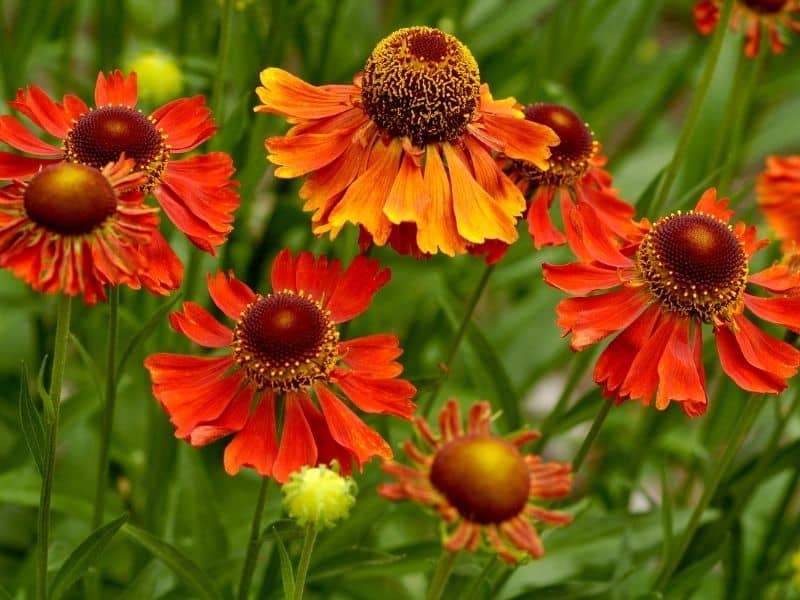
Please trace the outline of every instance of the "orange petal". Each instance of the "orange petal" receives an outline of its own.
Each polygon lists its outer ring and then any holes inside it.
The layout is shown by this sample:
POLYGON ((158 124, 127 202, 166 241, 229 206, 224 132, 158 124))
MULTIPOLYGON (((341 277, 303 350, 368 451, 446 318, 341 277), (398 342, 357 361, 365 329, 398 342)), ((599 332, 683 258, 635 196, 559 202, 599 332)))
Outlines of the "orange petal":
POLYGON ((287 482, 291 473, 300 471, 303 466, 315 466, 317 462, 317 449, 312 432, 306 419, 301 406, 300 394, 293 392, 288 392, 285 396, 285 405, 284 420, 279 449, 273 466, 272 473, 275 479, 281 483, 287 482))
POLYGON ((274 410, 274 395, 270 392, 264 392, 255 410, 250 416, 245 426, 233 439, 226 448, 224 454, 224 465, 226 472, 230 475, 236 475, 242 466, 254 468, 261 476, 271 476, 274 461, 278 451, 277 446, 274 410))
POLYGON ((532 164, 542 170, 549 170, 549 164, 547 159, 551 156, 550 147, 558 145, 560 140, 553 130, 547 126, 520 118, 489 114, 483 114, 481 120, 481 124, 488 135, 502 142, 502 148, 493 148, 501 152, 510 158, 523 160, 532 164))
POLYGON ((318 119, 338 114, 352 107, 349 96, 358 92, 356 86, 340 86, 323 88, 311 85, 279 68, 268 68, 261 71, 260 78, 263 87, 257 87, 256 92, 263 105, 255 107, 255 111, 272 112, 299 119, 318 119))
POLYGON ((414 222, 420 227, 425 226, 426 208, 429 202, 423 180, 422 171, 418 158, 405 151, 399 171, 390 190, 383 208, 383 212, 392 223, 398 224, 402 222, 414 222))
POLYGON ((458 232, 450 194, 450 183, 439 153, 439 147, 435 144, 429 144, 426 149, 424 177, 424 184, 428 201, 427 212, 424 219, 424 226, 419 228, 417 236, 417 243, 421 251, 425 253, 434 254, 440 251, 450 256, 466 252, 464 242, 458 232))
POLYGON ((585 295, 596 290, 609 289, 621 285, 623 280, 618 270, 606 267, 577 262, 564 265, 553 265, 546 263, 542 264, 543 277, 546 283, 571 295, 585 295))
MULTIPOLYGON (((689 320, 684 318, 677 318, 658 365, 658 373, 659 383, 656 400, 656 408, 662 410, 666 408, 670 401, 686 401, 696 404, 703 404, 707 402, 707 397, 696 366, 692 349, 689 343, 689 320)), ((701 327, 700 323, 696 323, 695 327, 701 327)))
POLYGON ((748 391, 759 393, 781 393, 787 386, 786 381, 773 373, 760 369, 750 364, 744 356, 734 336, 727 327, 717 327, 714 331, 718 353, 723 370, 741 388, 748 391))

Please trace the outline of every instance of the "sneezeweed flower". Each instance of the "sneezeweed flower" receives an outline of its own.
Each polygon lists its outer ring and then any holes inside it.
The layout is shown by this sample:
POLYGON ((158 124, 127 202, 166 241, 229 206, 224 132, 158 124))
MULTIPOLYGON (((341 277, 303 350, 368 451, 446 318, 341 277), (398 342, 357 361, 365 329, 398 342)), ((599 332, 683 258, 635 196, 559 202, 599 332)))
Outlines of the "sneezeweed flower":
POLYGON ((535 103, 527 106, 524 110, 526 120, 546 125, 555 131, 561 142, 553 148, 547 171, 523 160, 504 160, 507 164, 506 169, 510 177, 530 200, 527 216, 529 232, 537 249, 550 245, 562 245, 568 241, 574 250, 585 256, 584 245, 594 243, 606 244, 614 235, 625 236, 636 234, 637 228, 632 219, 635 213, 634 208, 619 197, 612 185, 612 176, 602 168, 607 160, 599 154, 600 146, 590 128, 575 112, 560 104, 535 103), (563 223, 564 234, 556 227, 549 213, 551 206, 557 197, 563 223), (601 236, 599 242, 586 236, 595 231, 601 236), (580 222, 587 222, 587 227, 581 227, 580 222))
POLYGON ((145 362, 153 381, 153 391, 176 427, 175 435, 198 447, 230 434, 235 436, 225 449, 224 464, 228 474, 236 474, 242 466, 251 467, 263 476, 271 476, 282 483, 304 465, 313 466, 338 461, 344 474, 350 474, 353 460, 360 466, 374 456, 391 457, 391 447, 344 404, 331 385, 335 385, 352 403, 365 412, 390 414, 410 420, 414 407, 415 387, 398 377, 403 369, 395 360, 402 352, 394 335, 378 334, 340 342, 337 326, 366 311, 375 293, 390 279, 390 271, 359 255, 343 273, 339 260, 316 259, 307 251, 293 258, 287 249, 277 256, 272 269, 272 294, 257 294, 231 274, 208 275, 208 290, 217 307, 236 323, 233 329, 223 325, 198 305, 189 301, 169 318, 174 329, 204 347, 226 349, 220 356, 190 356, 179 354, 153 354, 145 362), (277 412, 282 413, 280 443, 276 432, 277 412), (319 409, 312 400, 313 390, 319 409))
POLYGON ((177 160, 173 156, 191 151, 210 138, 217 130, 202 96, 173 100, 147 116, 137 109, 137 75, 133 73, 126 77, 118 70, 107 77, 99 72, 95 89, 95 108, 90 108, 77 96, 65 95, 62 103, 55 102, 35 84, 17 92, 17 99, 9 104, 58 141, 59 147, 38 138, 13 116, 0 116, 0 140, 18 150, 35 155, 31 157, 0 152, 0 178, 17 178, 30 176, 44 166, 64 161, 100 168, 124 155, 135 160, 135 168, 148 174, 140 189, 154 195, 164 212, 195 245, 212 254, 226 239, 239 198, 235 190, 238 184, 230 179, 234 171, 231 158, 223 152, 213 152, 177 160))
POLYGON ((641 238, 628 240, 630 245, 620 254, 628 263, 621 266, 602 261, 543 266, 545 282, 578 297, 561 301, 556 308, 558 325, 571 337, 572 350, 582 350, 615 333, 619 333, 600 356, 594 370, 594 380, 603 387, 605 394, 620 401, 630 398, 649 404, 655 394, 658 409, 665 409, 671 401, 677 401, 689 416, 704 414, 707 403, 702 347, 702 325, 711 324, 722 369, 741 389, 761 393, 780 393, 800 366, 800 351, 768 334, 745 316, 745 308, 763 320, 800 332, 800 296, 784 293, 788 288, 780 273, 768 270, 750 275, 749 264, 752 255, 768 241, 755 241, 756 229, 741 222, 732 227, 729 223, 734 211, 727 209, 728 199, 717 200, 715 189, 706 190, 693 210, 669 215, 651 224, 644 220, 641 238), (771 297, 757 296, 747 291, 748 283, 781 295, 771 297), (601 289, 603 293, 586 296, 601 289))
POLYGON ((785 246, 800 242, 800 216, 797 212, 796 208, 800 194, 800 155, 790 155, 788 156, 771 156, 767 158, 765 170, 758 176, 757 189, 757 201, 768 223, 778 239, 782 240, 785 246))
POLYGON ((166 294, 180 286, 183 267, 158 230, 158 209, 143 204, 144 195, 139 189, 147 177, 145 173, 133 171, 133 159, 123 159, 99 169, 76 163, 60 162, 46 166, 32 175, 19 179, 0 189, 0 267, 8 269, 36 290, 45 293, 63 293, 71 296, 82 295, 88 306, 106 298, 106 286, 123 284, 137 289, 143 285, 153 293, 166 294))
POLYGON ((283 504, 289 516, 302 526, 312 525, 317 529, 331 527, 348 516, 350 510, 355 503, 357 488, 355 483, 351 478, 340 475, 335 468, 330 469, 323 465, 311 468, 304 465, 299 472, 291 473, 289 481, 282 486, 283 504))
POLYGON ((419 256, 442 252, 448 255, 485 252, 484 244, 513 242, 517 237, 515 222, 525 209, 525 199, 492 159, 493 150, 547 169, 551 147, 559 140, 549 127, 526 121, 513 99, 494 100, 486 84, 481 85, 478 66, 469 50, 453 36, 428 26, 400 29, 378 43, 352 85, 313 86, 276 67, 261 71, 261 86, 256 91, 262 103, 254 110, 282 114, 294 125, 286 136, 266 139, 269 160, 278 165, 275 176, 289 179, 311 174, 299 192, 306 211, 312 211, 313 233, 335 238, 347 222, 361 226, 362 239, 380 246, 390 243, 400 252, 419 256))
MULTIPOLYGON (((744 50, 747 57, 756 57, 760 49, 762 30, 766 30, 773 52, 780 53, 785 49, 785 41, 782 37, 782 31, 787 29, 796 32, 800 32, 800 20, 795 20, 795 16, 800 14, 800 0, 735 0, 731 22, 732 29, 739 31, 743 22, 747 39, 744 50)), ((701 0, 694 5, 694 16, 696 27, 701 34, 709 35, 719 23, 722 0, 701 0)))
POLYGON ((470 408, 466 432, 462 429, 460 410, 456 400, 449 400, 438 417, 440 434, 436 436, 420 416, 414 422, 423 441, 434 451, 431 456, 408 439, 403 448, 415 465, 408 466, 392 461, 383 462, 384 471, 397 478, 398 482, 379 486, 379 493, 391 500, 412 500, 435 509, 444 518, 444 547, 449 551, 467 550, 474 552, 485 538, 490 549, 506 562, 514 565, 526 555, 539 559, 545 552, 533 521, 563 526, 571 522, 571 515, 538 507, 534 501, 563 498, 569 495, 571 488, 570 464, 546 463, 538 456, 519 452, 522 445, 537 438, 539 433, 526 431, 509 440, 490 433, 491 406, 486 402, 476 403, 470 408))
POLYGON ((135 55, 130 61, 128 70, 137 73, 138 96, 141 101, 159 104, 165 102, 179 94, 182 90, 183 84, 183 74, 174 57, 161 51, 151 50, 135 55))

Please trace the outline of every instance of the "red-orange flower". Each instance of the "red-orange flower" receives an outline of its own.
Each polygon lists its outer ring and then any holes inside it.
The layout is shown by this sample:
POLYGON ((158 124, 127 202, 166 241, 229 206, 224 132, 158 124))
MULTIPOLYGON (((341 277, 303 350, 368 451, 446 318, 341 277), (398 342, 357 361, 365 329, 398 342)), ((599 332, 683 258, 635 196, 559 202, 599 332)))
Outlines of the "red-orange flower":
POLYGON ((776 237, 784 242, 784 247, 800 242, 800 215, 796 209, 800 192, 800 155, 772 156, 767 158, 765 171, 759 176, 757 186, 757 201, 776 237))
POLYGON ((515 224, 525 207, 525 199, 491 157, 494 150, 548 169, 549 147, 559 143, 552 129, 526 120, 513 99, 494 100, 485 84, 481 85, 477 63, 467 48, 452 35, 427 27, 412 27, 396 31, 378 44, 351 85, 313 86, 278 68, 268 68, 261 72, 261 86, 256 91, 262 103, 254 110, 282 114, 294 125, 286 136, 266 139, 269 160, 279 166, 274 173, 279 177, 290 178, 311 174, 300 190, 306 211, 313 211, 312 223, 314 234, 336 237, 347 222, 359 225, 369 241, 381 246, 390 243, 400 252, 424 255, 440 252, 450 255, 485 251, 479 245, 496 241, 511 243, 517 238, 515 224))
POLYGON ((359 255, 343 273, 339 260, 316 259, 306 251, 293 259, 287 249, 278 254, 271 272, 273 293, 259 295, 231 274, 208 275, 208 291, 218 308, 237 323, 231 330, 195 303, 185 302, 182 310, 169 316, 173 328, 194 342, 209 348, 227 348, 227 353, 217 356, 190 356, 178 354, 153 354, 145 362, 153 381, 153 391, 176 427, 175 435, 199 447, 226 435, 235 434, 225 451, 224 462, 227 473, 236 474, 243 465, 282 482, 304 465, 312 466, 338 460, 344 473, 350 473, 352 460, 360 466, 373 456, 392 457, 389 445, 363 422, 341 400, 332 383, 356 406, 367 413, 392 414, 410 420, 414 407, 415 387, 399 378, 403 367, 394 360, 402 353, 395 335, 381 334, 341 341, 336 326, 362 313, 370 305, 373 295, 391 278, 388 269, 380 269, 378 262, 359 255), (283 426, 278 443, 276 411, 281 413, 283 426), (312 389, 319 407, 312 401, 312 389))
POLYGON ((135 169, 148 175, 141 188, 153 194, 166 214, 195 245, 214 255, 215 247, 221 245, 232 228, 233 212, 240 203, 235 189, 239 184, 229 179, 234 171, 231 158, 224 152, 216 152, 175 160, 173 155, 191 151, 210 138, 217 130, 202 96, 178 99, 166 104, 147 116, 137 109, 137 82, 135 72, 125 78, 119 70, 107 77, 98 73, 95 91, 95 108, 89 108, 79 97, 65 94, 62 103, 55 102, 35 84, 18 91, 16 100, 9 103, 44 131, 58 140, 60 147, 39 139, 14 116, 0 116, 0 141, 34 157, 0 152, 0 180, 30 176, 43 166, 65 161, 102 168, 124 155, 135 160, 135 169))
POLYGON ((522 160, 505 160, 508 174, 526 196, 531 197, 527 216, 529 232, 537 249, 543 246, 565 244, 569 238, 570 246, 583 258, 589 258, 584 246, 594 243, 605 243, 614 236, 631 236, 638 230, 632 219, 635 213, 634 207, 618 197, 617 189, 612 188, 612 177, 603 167, 607 159, 598 154, 599 145, 588 125, 573 111, 559 104, 535 103, 524 108, 525 119, 551 127, 560 138, 560 143, 552 149, 548 171, 522 160), (555 225, 548 211, 557 197, 563 223, 564 234, 555 225), (587 239, 587 233, 600 233, 600 240, 587 239))
MULTIPOLYGON (((760 49, 762 30, 766 29, 773 52, 780 53, 785 49, 785 42, 781 36, 782 29, 785 28, 795 32, 800 32, 800 21, 795 20, 795 15, 800 15, 800 0, 735 0, 730 28, 739 30, 743 21, 747 39, 744 53, 751 58, 757 56, 760 49)), ((722 0, 699 0, 694 7, 694 16, 696 27, 701 34, 708 35, 713 31, 719 21, 722 0)))
POLYGON ((643 221, 643 235, 629 239, 629 244, 613 263, 599 258, 590 264, 543 265, 546 282, 577 297, 561 301, 556 310, 564 335, 572 333, 571 348, 579 351, 613 334, 619 334, 600 355, 594 370, 594 380, 603 386, 604 392, 620 401, 629 398, 649 403, 655 394, 657 408, 663 409, 672 401, 678 401, 689 416, 701 415, 706 409, 705 373, 702 357, 702 324, 711 323, 722 368, 742 389, 762 393, 781 393, 800 365, 800 351, 763 331, 745 315, 745 307, 759 318, 800 332, 800 296, 791 294, 784 273, 769 269, 751 275, 748 269, 751 256, 768 241, 755 241, 756 229, 741 222, 728 225, 734 211, 727 209, 728 199, 717 201, 715 188, 705 191, 693 211, 674 213, 651 224, 643 221), (766 297, 746 292, 748 283, 782 295, 766 297), (613 290, 594 295, 586 295, 597 290, 613 290))
POLYGON ((36 290, 46 293, 62 292, 71 296, 82 295, 89 306, 106 298, 105 285, 124 284, 137 289, 143 285, 153 293, 166 294, 180 286, 183 267, 158 230, 158 209, 143 205, 144 194, 138 189, 146 179, 146 174, 132 171, 133 159, 122 159, 99 170, 85 165, 61 162, 47 166, 28 177, 17 180, 0 189, 0 267, 7 268, 36 290))
POLYGON ((476 403, 470 408, 466 433, 462 430, 460 410, 455 400, 449 400, 439 416, 440 435, 436 437, 422 417, 417 417, 415 423, 421 439, 433 450, 433 454, 426 453, 408 439, 404 445, 405 452, 415 465, 411 467, 392 461, 383 462, 384 471, 396 477, 398 482, 379 486, 379 493, 392 500, 410 499, 435 509, 448 524, 443 546, 451 551, 465 550, 476 551, 484 536, 490 549, 506 562, 515 564, 526 555, 539 559, 545 552, 533 521, 559 525, 571 523, 571 515, 542 508, 533 503, 537 500, 562 498, 569 495, 571 488, 571 467, 567 464, 543 462, 540 456, 531 454, 524 455, 519 451, 522 445, 537 438, 539 433, 526 431, 509 440, 490 434, 491 406, 486 402, 476 403))

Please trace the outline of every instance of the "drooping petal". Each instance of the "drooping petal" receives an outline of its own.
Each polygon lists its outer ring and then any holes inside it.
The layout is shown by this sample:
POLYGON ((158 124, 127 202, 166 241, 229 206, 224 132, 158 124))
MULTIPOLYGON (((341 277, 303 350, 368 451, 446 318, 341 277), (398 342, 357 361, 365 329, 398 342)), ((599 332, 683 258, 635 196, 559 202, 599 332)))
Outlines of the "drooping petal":
MULTIPOLYGON (((658 377, 659 383, 656 399, 656 408, 663 410, 667 407, 670 401, 689 402, 695 404, 703 404, 707 402, 706 393, 695 363, 693 350, 689 342, 689 334, 690 320, 683 318, 675 318, 675 323, 658 364, 658 377)), ((695 323, 695 327, 701 327, 700 323, 695 323)))
POLYGON ((200 423, 194 427, 186 439, 193 446, 198 447, 206 445, 220 438, 239 431, 245 426, 256 391, 254 386, 244 385, 230 402, 223 412, 218 417, 200 423))
POLYGON ((301 394, 296 392, 287 392, 285 396, 284 420, 279 449, 272 470, 272 474, 277 481, 281 483, 287 482, 291 473, 299 471, 303 466, 315 466, 317 462, 317 447, 312 433, 301 406, 301 394))
POLYGON ((346 447, 338 443, 333 437, 325 417, 316 407, 307 392, 301 392, 301 406, 314 438, 317 448, 317 463, 330 465, 335 461, 339 464, 341 474, 348 475, 352 473, 353 453, 346 447))
POLYGON ((64 139, 72 125, 71 120, 62 106, 53 100, 39 87, 31 84, 26 91, 18 90, 16 100, 8 103, 10 107, 20 111, 45 131, 56 138, 64 139))
POLYGON ((450 184, 437 145, 427 145, 423 181, 428 202, 426 215, 423 220, 425 226, 419 227, 416 242, 423 253, 433 254, 440 250, 450 256, 463 253, 465 249, 465 244, 458 232, 450 191, 450 184))
POLYGON ((404 222, 414 222, 419 226, 425 226, 426 208, 429 201, 424 183, 419 157, 405 151, 401 161, 400 168, 389 192, 382 210, 391 223, 398 224, 404 222))
POLYGON ((512 118, 504 115, 490 114, 486 113, 482 115, 480 123, 485 131, 490 137, 500 141, 503 146, 494 149, 501 152, 510 158, 523 160, 532 164, 542 170, 548 170, 549 166, 548 159, 551 155, 550 148, 559 144, 560 140, 553 130, 547 126, 521 118, 512 118))
POLYGON ((566 238, 555 226, 549 214, 549 209, 555 197, 556 188, 548 185, 543 185, 538 187, 531 200, 527 215, 528 229, 536 249, 540 249, 544 246, 558 246, 566 243, 566 238))
POLYGON ((254 468, 259 474, 266 477, 271 475, 274 462, 278 451, 276 434, 274 397, 271 392, 264 391, 256 408, 250 416, 245 426, 233 439, 226 448, 224 454, 224 465, 226 472, 230 475, 236 475, 242 466, 254 468))
POLYGON ((645 342, 631 364, 628 374, 619 389, 619 397, 628 397, 632 399, 641 399, 645 405, 649 405, 653 396, 661 382, 660 378, 659 365, 667 345, 676 328, 680 326, 681 317, 663 316, 651 335, 645 342))
POLYGON ((359 91, 353 86, 346 86, 350 89, 341 90, 344 86, 331 87, 333 86, 320 87, 311 85, 284 70, 277 68, 268 68, 261 71, 260 80, 263 87, 259 87, 256 91, 263 105, 255 107, 256 111, 276 113, 299 119, 319 119, 336 115, 348 109, 352 105, 348 101, 348 91, 355 94, 359 91))
POLYGON ((734 336, 727 327, 716 327, 714 331, 717 349, 722 367, 726 374, 731 377, 738 386, 748 391, 759 393, 779 393, 787 387, 785 380, 774 374, 751 365, 744 356, 734 336))
POLYGON ((745 359, 754 366, 760 369, 774 374, 784 379, 788 379, 794 375, 800 365, 800 351, 791 345, 775 338, 763 331, 743 315, 735 315, 732 330, 737 343, 745 359))
POLYGON ((345 129, 327 133, 313 133, 289 136, 283 136, 273 137, 266 140, 266 147, 269 153, 266 159, 279 166, 275 171, 275 176, 281 178, 293 178, 302 176, 322 168, 332 163, 345 152, 355 131, 354 129, 345 129))
POLYGON ((786 297, 778 297, 766 298, 758 297, 745 293, 744 298, 745 306, 762 319, 788 328, 796 332, 800 333, 800 296, 786 297))
POLYGON ((336 368, 331 372, 330 379, 340 387, 351 401, 362 410, 369 413, 392 414, 409 420, 413 414, 415 406, 411 400, 417 391, 412 384, 404 380, 392 379, 373 379, 362 376, 356 372, 336 368))

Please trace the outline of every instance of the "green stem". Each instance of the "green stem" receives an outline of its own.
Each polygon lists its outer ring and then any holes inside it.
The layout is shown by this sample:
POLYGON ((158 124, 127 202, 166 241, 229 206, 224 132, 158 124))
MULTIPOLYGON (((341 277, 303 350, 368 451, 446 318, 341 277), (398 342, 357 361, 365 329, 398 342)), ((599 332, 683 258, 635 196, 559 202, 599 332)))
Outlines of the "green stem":
POLYGON ((700 82, 696 89, 673 156, 658 184, 654 195, 645 213, 655 216, 659 214, 662 209, 679 170, 693 134, 706 96, 716 68, 724 37, 727 31, 734 0, 726 0, 721 12, 720 20, 716 28, 703 74, 700 82))
POLYGON ((492 569, 497 563, 497 554, 493 553, 484 566, 479 575, 475 578, 464 596, 465 600, 471 600, 474 598, 478 597, 481 585, 487 578, 492 569))
POLYGON ((300 558, 296 571, 294 593, 294 600, 302 600, 304 593, 305 583, 310 563, 312 553, 317 534, 317 530, 314 524, 310 523, 306 526, 306 531, 300 558))
POLYGON ((50 510, 55 461, 57 433, 62 384, 64 375, 69 334, 71 306, 71 297, 63 294, 58 299, 57 316, 50 387, 45 404, 46 453, 43 472, 39 507, 37 536, 38 542, 36 568, 36 600, 47 600, 47 575, 49 540, 50 510))
POLYGON ((717 464, 716 469, 711 475, 700 500, 696 506, 684 531, 673 552, 667 560, 663 562, 654 584, 654 590, 663 591, 668 583, 671 576, 680 563, 692 540, 700 524, 701 518, 708 507, 720 483, 727 472, 737 452, 754 423, 762 405, 760 399, 752 395, 746 402, 733 431, 729 438, 730 440, 717 464))
POLYGON ((238 599, 243 600, 247 599, 254 571, 261 545, 261 537, 260 533, 262 517, 266 499, 270 478, 263 477, 261 483, 251 528, 248 546, 238 589, 238 599))
POLYGON ((443 593, 459 553, 447 550, 443 550, 430 583, 426 596, 426 600, 439 600, 443 593))
POLYGON ((217 50, 217 60, 216 73, 212 93, 212 110, 217 120, 221 123, 223 119, 224 87, 225 74, 228 58, 230 45, 231 23, 231 17, 233 9, 233 0, 225 0, 222 10, 219 44, 217 50))
POLYGON ((204 257, 202 251, 192 245, 189 251, 189 255, 184 275, 183 283, 184 287, 183 292, 185 301, 193 300, 197 290, 198 279, 200 275, 201 264, 204 257))
MULTIPOLYGON (((486 287, 495 265, 487 265, 480 280, 474 290, 467 303, 465 313, 453 339, 445 359, 441 364, 448 369, 449 369, 464 336, 471 321, 472 316, 479 301, 486 287)), ((423 403, 419 412, 426 420, 436 399, 447 376, 446 371, 443 376, 434 383, 427 398, 423 403)))
POLYGON ((579 470, 610 411, 613 404, 613 400, 602 400, 602 405, 592 424, 590 429, 572 462, 572 472, 576 474, 579 470))

